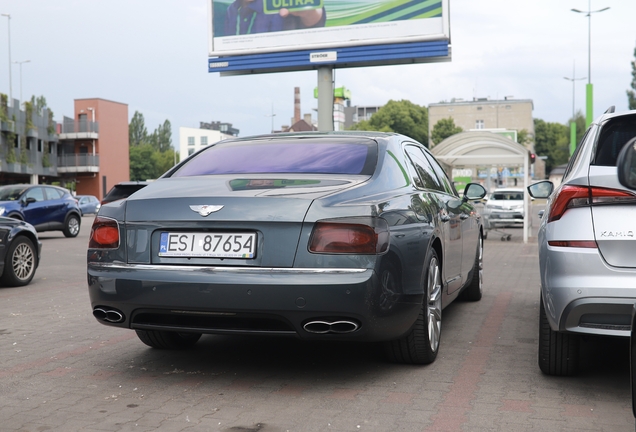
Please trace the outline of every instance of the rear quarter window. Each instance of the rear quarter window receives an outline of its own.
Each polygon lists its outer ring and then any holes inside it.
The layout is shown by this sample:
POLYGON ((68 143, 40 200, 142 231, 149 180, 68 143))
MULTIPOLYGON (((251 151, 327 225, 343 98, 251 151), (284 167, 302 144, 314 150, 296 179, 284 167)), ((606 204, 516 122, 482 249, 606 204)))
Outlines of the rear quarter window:
POLYGON ((602 126, 597 143, 595 155, 592 165, 601 166, 616 166, 617 157, 621 150, 628 141, 636 136, 636 115, 629 115, 610 119, 602 126))

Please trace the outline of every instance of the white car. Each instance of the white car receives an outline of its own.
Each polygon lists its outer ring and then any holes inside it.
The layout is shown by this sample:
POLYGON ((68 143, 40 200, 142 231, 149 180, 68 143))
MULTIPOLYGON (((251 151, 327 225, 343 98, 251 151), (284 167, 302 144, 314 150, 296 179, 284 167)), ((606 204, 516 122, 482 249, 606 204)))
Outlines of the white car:
POLYGON ((483 215, 485 222, 486 228, 493 228, 507 226, 522 226, 524 218, 524 192, 522 188, 498 188, 489 194, 483 210, 483 215))

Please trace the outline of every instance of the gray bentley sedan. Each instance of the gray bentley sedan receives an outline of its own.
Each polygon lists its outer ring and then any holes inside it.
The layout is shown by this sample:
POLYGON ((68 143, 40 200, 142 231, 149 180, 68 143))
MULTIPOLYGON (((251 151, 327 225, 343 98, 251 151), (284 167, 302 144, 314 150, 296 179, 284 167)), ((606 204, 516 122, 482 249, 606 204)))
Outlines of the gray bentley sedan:
POLYGON ((459 297, 475 302, 482 297, 483 226, 470 201, 483 198, 487 192, 480 184, 472 183, 459 195, 443 168, 425 147, 404 135, 375 132, 334 133, 281 134, 226 140, 204 148, 125 200, 103 205, 93 223, 87 255, 89 293, 94 316, 103 324, 135 330, 141 341, 154 348, 175 349, 193 346, 203 334, 295 336, 307 340, 369 341, 382 342, 391 361, 424 365, 434 361, 439 350, 443 308, 459 297))

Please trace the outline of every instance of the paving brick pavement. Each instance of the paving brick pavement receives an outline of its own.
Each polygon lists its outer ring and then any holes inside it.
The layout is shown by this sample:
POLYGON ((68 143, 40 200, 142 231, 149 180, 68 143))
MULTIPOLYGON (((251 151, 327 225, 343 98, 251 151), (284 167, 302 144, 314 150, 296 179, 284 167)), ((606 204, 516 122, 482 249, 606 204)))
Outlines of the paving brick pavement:
POLYGON ((508 242, 491 235, 485 243, 485 296, 479 303, 457 302, 444 310, 441 352, 434 364, 422 367, 386 363, 376 346, 367 344, 307 343, 289 339, 205 336, 192 351, 170 352, 148 349, 132 332, 103 326, 93 320, 86 291, 84 255, 89 221, 86 217, 78 240, 43 234, 43 262, 31 286, 20 288, 0 288, 0 431, 266 431, 633 431, 626 340, 591 340, 583 344, 584 364, 580 376, 566 379, 542 376, 536 364, 537 348, 539 284, 536 241, 523 244, 517 230, 508 242))

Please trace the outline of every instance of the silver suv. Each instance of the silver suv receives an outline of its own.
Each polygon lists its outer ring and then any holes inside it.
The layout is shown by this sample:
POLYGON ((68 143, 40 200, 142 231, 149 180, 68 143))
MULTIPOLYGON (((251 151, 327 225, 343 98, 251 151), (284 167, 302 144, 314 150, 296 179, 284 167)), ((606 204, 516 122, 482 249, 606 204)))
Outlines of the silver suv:
POLYGON ((617 158, 620 151, 636 134, 636 110, 618 114, 612 108, 590 125, 567 166, 561 185, 555 189, 550 181, 539 182, 527 188, 533 198, 548 198, 538 233, 541 288, 539 342, 539 367, 546 375, 574 375, 577 371, 579 355, 579 339, 581 335, 630 336, 632 310, 636 301, 636 194, 619 183, 617 175, 617 158))

